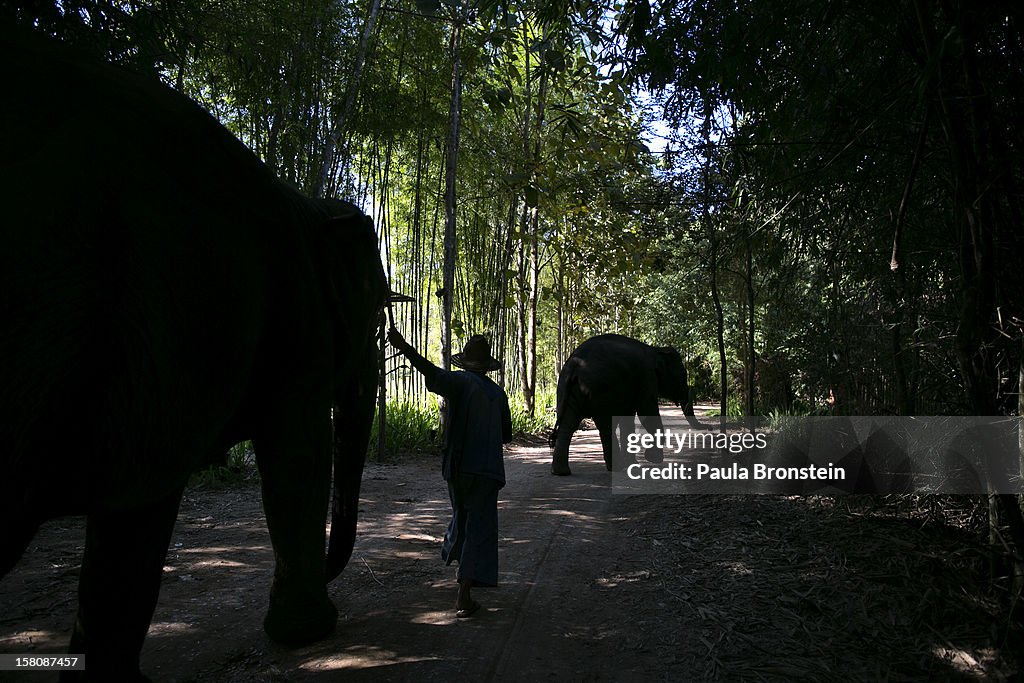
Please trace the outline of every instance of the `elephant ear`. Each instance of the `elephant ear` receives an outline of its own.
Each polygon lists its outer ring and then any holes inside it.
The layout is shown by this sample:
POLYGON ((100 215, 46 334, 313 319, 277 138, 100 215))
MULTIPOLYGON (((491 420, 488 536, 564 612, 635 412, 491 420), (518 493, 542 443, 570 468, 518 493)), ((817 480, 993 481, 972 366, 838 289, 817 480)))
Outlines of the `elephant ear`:
POLYGON ((331 528, 326 561, 326 578, 329 582, 342 571, 350 558, 355 539, 360 483, 374 414, 377 373, 375 334, 387 291, 387 287, 372 221, 354 206, 332 201, 333 207, 350 208, 344 212, 332 211, 333 217, 324 224, 316 255, 327 303, 331 310, 335 339, 333 481, 331 528))
POLYGON ((374 338, 379 313, 382 309, 387 291, 387 285, 377 246, 377 238, 371 219, 353 205, 338 201, 332 201, 332 217, 322 226, 315 256, 320 262, 321 280, 334 323, 337 370, 343 372, 374 338))
POLYGON ((671 371, 674 363, 681 363, 681 358, 678 352, 675 348, 668 346, 662 347, 655 347, 656 355, 657 369, 659 373, 671 371))
POLYGON ((680 354, 675 348, 667 346, 665 347, 655 347, 656 355, 656 370, 659 387, 659 395, 679 403, 685 403, 688 399, 688 390, 686 372, 680 354))

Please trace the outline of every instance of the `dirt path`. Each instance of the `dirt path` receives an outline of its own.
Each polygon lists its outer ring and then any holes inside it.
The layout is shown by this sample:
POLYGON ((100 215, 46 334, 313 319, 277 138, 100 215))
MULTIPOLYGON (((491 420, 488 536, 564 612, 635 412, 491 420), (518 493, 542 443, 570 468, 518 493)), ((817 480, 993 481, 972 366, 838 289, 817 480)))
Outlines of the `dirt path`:
MULTIPOLYGON (((333 638, 305 649, 283 650, 266 640, 261 625, 273 565, 257 488, 187 494, 167 562, 161 598, 143 655, 143 669, 157 681, 301 682, 314 681, 456 681, 865 680, 1006 679, 1017 670, 1000 635, 997 605, 977 590, 985 581, 988 562, 972 539, 906 514, 895 516, 862 499, 699 496, 620 496, 611 494, 596 432, 581 432, 572 443, 572 478, 551 477, 547 446, 519 445, 505 455, 509 482, 500 500, 501 587, 474 591, 486 609, 469 621, 454 619, 454 571, 439 560, 439 545, 449 514, 447 494, 433 457, 410 458, 397 465, 369 464, 363 486, 360 531, 352 561, 330 590, 342 616, 333 638)), ((66 519, 46 526, 17 569, 0 584, 0 653, 63 651, 72 622, 83 525, 66 519)), ((0 673, 1 681, 49 681, 55 676, 0 673)))

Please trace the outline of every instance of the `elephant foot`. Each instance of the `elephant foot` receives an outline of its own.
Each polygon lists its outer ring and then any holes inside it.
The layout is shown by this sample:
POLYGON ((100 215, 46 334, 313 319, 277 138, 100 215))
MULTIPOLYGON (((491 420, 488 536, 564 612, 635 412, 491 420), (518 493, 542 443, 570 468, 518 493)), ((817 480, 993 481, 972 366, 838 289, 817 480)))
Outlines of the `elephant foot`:
POLYGON ((636 464, 636 460, 632 456, 623 453, 618 455, 617 457, 611 454, 605 456, 605 460, 606 470, 610 472, 623 472, 627 470, 630 465, 636 464))
POLYGON ((326 597, 314 605, 304 604, 283 606, 272 601, 264 622, 264 630, 271 639, 286 646, 296 647, 320 640, 330 634, 335 629, 338 613, 336 607, 326 597))
POLYGON ((572 474, 570 469, 567 464, 561 464, 553 463, 551 469, 552 475, 563 476, 569 476, 572 474))
POLYGON ((648 462, 658 464, 662 463, 664 460, 664 455, 661 448, 649 448, 645 453, 645 458, 648 462))

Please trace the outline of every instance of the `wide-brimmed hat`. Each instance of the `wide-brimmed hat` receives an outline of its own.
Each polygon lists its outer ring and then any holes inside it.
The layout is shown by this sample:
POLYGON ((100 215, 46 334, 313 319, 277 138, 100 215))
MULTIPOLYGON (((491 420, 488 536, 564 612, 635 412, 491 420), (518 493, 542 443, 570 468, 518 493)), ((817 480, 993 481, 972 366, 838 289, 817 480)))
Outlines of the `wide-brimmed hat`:
POLYGON ((502 367, 502 363, 490 355, 490 341, 484 335, 473 335, 466 343, 462 352, 452 355, 451 362, 456 366, 470 371, 485 372, 493 371, 502 367))

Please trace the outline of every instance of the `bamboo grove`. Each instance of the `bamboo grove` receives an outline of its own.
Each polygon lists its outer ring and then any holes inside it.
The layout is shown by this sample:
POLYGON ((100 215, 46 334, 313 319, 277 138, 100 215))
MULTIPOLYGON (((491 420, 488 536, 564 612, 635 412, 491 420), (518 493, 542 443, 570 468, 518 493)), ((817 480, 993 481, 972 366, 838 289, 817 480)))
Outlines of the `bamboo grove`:
MULTIPOLYGON (((563 358, 585 337, 612 330, 683 349, 698 394, 733 412, 834 410, 855 413, 1016 413, 1021 357, 1021 131, 1011 124, 1024 90, 1020 11, 1013 3, 871 3, 855 9, 839 2, 681 0, 677 2, 566 0, 522 2, 282 0, 78 0, 56 3, 3 3, 3 17, 59 36, 115 61, 152 71, 205 106, 283 178, 311 195, 352 199, 373 216, 393 289, 412 299, 394 306, 395 321, 411 342, 439 363, 473 333, 487 333, 505 366, 500 379, 526 413, 544 415, 563 358)), ((386 360, 387 393, 422 403, 428 397, 418 378, 386 360)))
MULTIPOLYGON (((505 366, 500 379, 533 415, 538 388, 552 387, 561 361, 582 338, 607 329, 628 329, 630 319, 619 302, 632 286, 643 246, 636 224, 643 218, 619 210, 627 185, 653 181, 642 138, 643 121, 620 70, 610 76, 603 56, 612 38, 596 5, 583 17, 556 6, 509 8, 419 4, 355 7, 323 2, 308 4, 300 14, 281 7, 284 23, 273 24, 243 3, 200 18, 204 42, 190 46, 179 81, 283 176, 309 193, 352 198, 374 217, 393 288, 412 299, 393 308, 396 323, 416 346, 439 362, 473 333, 487 333, 505 366), (323 154, 325 143, 337 146, 336 154, 323 154)), ((388 359, 389 392, 424 400, 427 394, 415 373, 404 372, 388 359)))

